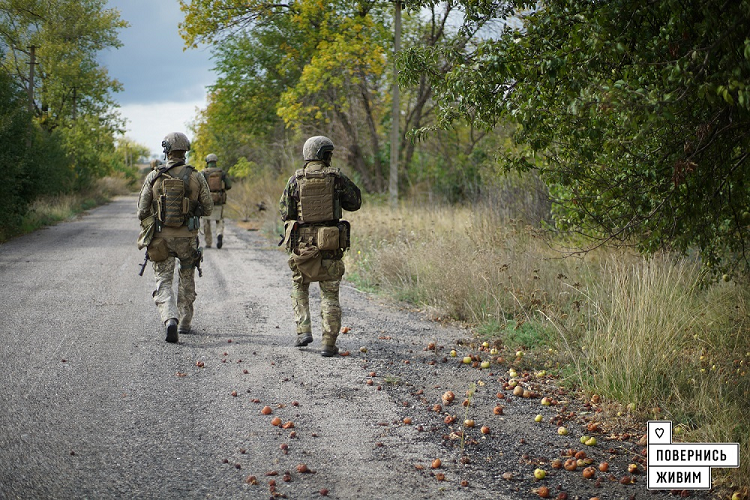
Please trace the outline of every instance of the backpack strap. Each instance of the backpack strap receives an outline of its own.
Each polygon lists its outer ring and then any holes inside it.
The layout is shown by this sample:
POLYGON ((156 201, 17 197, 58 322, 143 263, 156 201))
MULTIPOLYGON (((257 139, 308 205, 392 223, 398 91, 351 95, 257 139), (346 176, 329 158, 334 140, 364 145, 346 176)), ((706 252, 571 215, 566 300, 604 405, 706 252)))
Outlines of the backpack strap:
POLYGON ((192 165, 187 165, 181 177, 185 186, 185 197, 189 198, 191 194, 190 183, 190 178, 195 169, 192 165))
POLYGON ((152 189, 156 181, 160 177, 164 174, 166 173, 173 168, 183 165, 184 165, 184 162, 178 162, 173 165, 169 167, 165 166, 161 167, 157 170, 157 174, 150 182, 152 189))

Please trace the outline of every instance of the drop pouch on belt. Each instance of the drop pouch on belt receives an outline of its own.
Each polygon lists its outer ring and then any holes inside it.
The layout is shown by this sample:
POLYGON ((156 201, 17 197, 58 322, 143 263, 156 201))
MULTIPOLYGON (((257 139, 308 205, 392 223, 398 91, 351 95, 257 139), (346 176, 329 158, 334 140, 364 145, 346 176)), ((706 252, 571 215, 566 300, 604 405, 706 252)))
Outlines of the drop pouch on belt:
POLYGON ((168 245, 166 240, 160 237, 152 238, 147 250, 149 259, 154 262, 159 262, 163 261, 167 259, 169 255, 169 250, 168 245))
POLYGON ((299 254, 293 252, 291 257, 298 270, 302 276, 305 283, 318 281, 328 276, 327 271, 322 268, 322 256, 319 249, 315 246, 303 245, 299 245, 299 254))
POLYGON ((150 215, 140 221, 141 230, 138 238, 137 245, 138 249, 141 250, 146 247, 151 243, 155 229, 156 223, 156 218, 154 215, 150 215))

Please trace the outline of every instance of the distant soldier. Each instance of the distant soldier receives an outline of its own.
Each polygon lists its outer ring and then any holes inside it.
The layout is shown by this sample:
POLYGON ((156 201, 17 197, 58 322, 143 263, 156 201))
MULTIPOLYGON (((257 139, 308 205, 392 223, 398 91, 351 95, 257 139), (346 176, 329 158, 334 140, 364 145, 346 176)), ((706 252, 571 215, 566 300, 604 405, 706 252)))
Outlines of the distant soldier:
POLYGON ((340 281, 346 269, 341 258, 350 245, 350 223, 341 220, 342 210, 355 211, 361 207, 361 190, 337 168, 331 167, 331 161, 334 145, 329 138, 322 136, 308 138, 303 148, 304 167, 291 176, 280 199, 280 215, 285 224, 285 236, 283 241, 290 254, 288 262, 293 274, 292 298, 297 334, 295 347, 304 347, 313 342, 309 302, 309 287, 311 282, 319 282, 321 295, 322 339, 321 356, 330 357, 338 353, 336 342, 341 326, 341 311, 339 299, 340 281))
POLYGON ((151 170, 156 170, 159 166, 163 165, 163 162, 160 160, 158 159, 154 159, 150 161, 151 170))
POLYGON ((227 192, 231 187, 231 179, 222 169, 217 167, 218 157, 214 154, 209 154, 206 158, 206 168, 202 171, 210 190, 212 199, 215 207, 211 215, 204 218, 204 236, 206 248, 210 248, 212 244, 212 238, 211 221, 215 221, 217 237, 217 249, 222 248, 223 242, 224 221, 223 216, 223 208, 226 203, 227 192))
POLYGON ((210 215, 213 209, 213 203, 205 178, 191 166, 186 164, 186 153, 190 148, 190 142, 184 134, 176 132, 167 135, 162 143, 167 160, 166 164, 149 173, 144 182, 138 202, 138 216, 141 221, 152 217, 155 226, 153 237, 148 244, 148 258, 152 261, 156 282, 156 289, 152 295, 166 329, 166 342, 177 343, 179 334, 189 333, 193 314, 193 304, 196 298, 194 274, 195 268, 200 266, 201 253, 198 247, 198 234, 201 215, 210 215), (176 301, 173 289, 175 259, 179 260, 179 280, 176 301))

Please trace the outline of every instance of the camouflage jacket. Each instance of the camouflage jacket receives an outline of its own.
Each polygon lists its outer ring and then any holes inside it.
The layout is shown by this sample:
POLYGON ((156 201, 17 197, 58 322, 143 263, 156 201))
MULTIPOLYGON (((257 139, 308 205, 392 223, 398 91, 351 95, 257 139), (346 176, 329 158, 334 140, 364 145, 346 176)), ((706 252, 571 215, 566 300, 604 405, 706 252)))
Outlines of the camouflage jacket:
MULTIPOLYGON (((338 199, 342 209, 349 211, 357 211, 361 206, 361 190, 348 178, 344 174, 339 172, 336 179, 335 186, 335 195, 338 199)), ((289 179, 280 199, 279 204, 279 208, 282 221, 295 220, 298 218, 298 203, 300 198, 296 175, 292 175, 289 179)), ((308 162, 308 164, 318 163, 322 162, 308 162)))

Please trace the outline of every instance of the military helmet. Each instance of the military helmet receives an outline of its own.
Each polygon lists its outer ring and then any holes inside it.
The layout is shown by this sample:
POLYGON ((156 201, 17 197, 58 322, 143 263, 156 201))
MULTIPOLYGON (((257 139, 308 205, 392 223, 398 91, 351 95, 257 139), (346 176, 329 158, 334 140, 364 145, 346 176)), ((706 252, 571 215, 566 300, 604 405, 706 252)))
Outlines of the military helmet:
POLYGON ((167 154, 172 151, 178 151, 176 150, 186 151, 190 151, 190 142, 186 135, 180 132, 174 132, 167 134, 161 144, 164 149, 164 153, 167 154))
POLYGON ((213 154, 208 154, 205 159, 206 163, 215 162, 219 161, 217 155, 213 154))
POLYGON ((330 154, 326 155, 326 153, 332 153, 334 146, 333 142, 328 138, 324 136, 315 136, 308 139, 303 146, 303 157, 305 161, 311 161, 315 160, 330 161, 330 154))
POLYGON ((161 160, 157 159, 153 159, 152 161, 151 159, 150 165, 152 169, 155 169, 164 163, 161 160))

